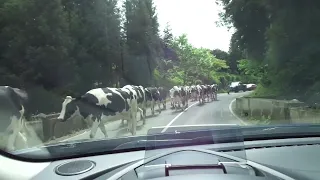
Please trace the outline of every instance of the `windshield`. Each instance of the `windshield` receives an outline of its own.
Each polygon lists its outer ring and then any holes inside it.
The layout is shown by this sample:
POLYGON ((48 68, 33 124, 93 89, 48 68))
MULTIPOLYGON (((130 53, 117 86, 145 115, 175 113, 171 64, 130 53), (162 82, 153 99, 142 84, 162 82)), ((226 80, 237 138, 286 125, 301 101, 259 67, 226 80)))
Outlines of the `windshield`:
MULTIPOLYGON (((320 53, 320 29, 319 22, 320 2, 316 1, 212 0, 82 0, 0 0, 0 150, 33 159, 37 154, 39 149, 49 149, 40 157, 66 157, 73 153, 82 155, 105 150, 111 153, 131 149, 133 144, 140 148, 144 142, 159 138, 159 134, 176 133, 171 127, 178 126, 186 131, 198 126, 206 130, 211 126, 237 125, 240 129, 244 127, 256 128, 268 125, 270 129, 279 125, 300 124, 304 123, 314 126, 319 125, 320 75, 317 64, 320 53), (64 151, 56 149, 53 147, 63 147, 64 151), (98 145, 91 142, 105 142, 98 145), (155 135, 147 132, 156 131, 155 135)), ((290 133, 298 133, 298 128, 289 128, 290 133)), ((304 127, 304 133, 308 135, 308 128, 304 127)))

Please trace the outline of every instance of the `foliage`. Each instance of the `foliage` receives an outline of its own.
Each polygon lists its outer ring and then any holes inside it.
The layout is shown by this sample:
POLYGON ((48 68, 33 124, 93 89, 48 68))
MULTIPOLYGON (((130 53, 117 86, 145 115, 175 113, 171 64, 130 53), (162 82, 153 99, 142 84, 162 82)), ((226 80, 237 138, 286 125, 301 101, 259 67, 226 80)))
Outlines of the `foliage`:
POLYGON ((261 82, 266 89, 265 94, 275 94, 270 91, 281 91, 275 93, 278 94, 297 97, 303 94, 312 94, 319 91, 314 85, 320 82, 320 74, 318 71, 320 52, 319 44, 320 40, 320 27, 316 25, 320 17, 320 3, 317 1, 291 1, 287 0, 281 1, 243 0, 232 1, 230 0, 215 0, 224 8, 220 15, 221 19, 220 23, 230 27, 231 25, 236 29, 232 40, 236 45, 243 55, 243 59, 248 59, 247 63, 244 62, 240 65, 244 73, 257 74, 260 68, 255 65, 265 66, 263 77, 259 76, 261 82))
MULTIPOLYGON (((166 70, 161 72, 165 74, 162 76, 175 84, 180 85, 185 85, 200 84, 204 83, 208 84, 219 83, 219 75, 216 73, 222 69, 227 69, 228 67, 226 64, 225 60, 218 59, 213 56, 210 50, 202 48, 196 48, 191 45, 188 41, 187 37, 184 33, 183 35, 171 39, 167 38, 166 41, 166 46, 174 50, 177 55, 178 61, 174 64, 167 60, 166 66, 162 65, 162 69, 166 68, 166 70)), ((166 34, 170 33, 166 28, 165 36, 163 37, 171 37, 166 34)))
POLYGON ((267 66, 262 64, 262 63, 255 61, 251 61, 247 59, 241 59, 240 61, 239 59, 238 69, 239 69, 241 73, 242 81, 246 82, 257 83, 261 83, 265 85, 266 84, 265 80, 266 76, 265 74, 267 67, 267 66))
MULTIPOLYGON (((220 88, 226 88, 229 83, 242 78, 237 65, 239 59, 244 59, 243 54, 236 38, 231 43, 230 52, 224 52, 218 49, 212 50, 201 48, 194 48, 185 34, 178 37, 173 36, 169 23, 164 31, 164 36, 160 38, 158 20, 153 0, 129 0, 121 1, 123 6, 119 6, 120 1, 114 0, 97 0, 93 1, 81 0, 0 0, 0 84, 26 89, 31 97, 34 111, 39 111, 45 113, 58 112, 61 107, 61 101, 65 95, 78 96, 93 88, 100 87, 121 87, 128 84, 147 86, 162 86, 169 88, 175 85, 208 84, 218 83, 220 88), (43 99, 49 102, 46 108, 43 104, 43 99)), ((274 29, 267 32, 275 36, 274 29)))

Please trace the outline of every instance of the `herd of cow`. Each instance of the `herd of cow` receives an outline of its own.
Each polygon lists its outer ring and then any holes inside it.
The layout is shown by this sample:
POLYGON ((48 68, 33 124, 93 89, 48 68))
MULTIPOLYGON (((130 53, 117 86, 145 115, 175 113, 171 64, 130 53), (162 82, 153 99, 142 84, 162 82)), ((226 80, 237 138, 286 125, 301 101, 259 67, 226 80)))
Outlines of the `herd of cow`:
MULTIPOLYGON (((65 100, 62 103, 61 112, 59 113, 58 120, 65 121, 76 115, 80 115, 84 118, 86 122, 91 121, 93 122, 90 134, 90 138, 94 137, 98 128, 98 126, 106 138, 107 134, 105 127, 105 122, 115 120, 121 120, 122 125, 127 120, 127 130, 131 132, 134 136, 136 133, 137 117, 138 113, 144 125, 146 122, 146 114, 147 104, 151 104, 151 112, 153 116, 155 113, 155 105, 158 105, 158 112, 161 113, 161 103, 166 110, 166 101, 169 95, 172 108, 176 110, 181 109, 183 110, 188 107, 188 100, 199 101, 200 105, 207 101, 212 101, 217 99, 217 85, 211 85, 179 86, 174 86, 171 90, 166 90, 162 87, 148 87, 146 88, 141 86, 127 85, 121 88, 112 88, 108 87, 104 88, 97 88, 90 90, 81 96, 77 97, 66 96, 65 100)), ((21 132, 25 125, 26 115, 30 114, 27 107, 28 95, 26 92, 20 89, 7 86, 0 86, 0 117, 2 120, 0 123, 1 132, 9 132, 9 136, 6 149, 13 150, 17 136, 20 136, 26 144, 27 139, 21 132), (8 121, 3 121, 4 119, 8 119, 8 121)))

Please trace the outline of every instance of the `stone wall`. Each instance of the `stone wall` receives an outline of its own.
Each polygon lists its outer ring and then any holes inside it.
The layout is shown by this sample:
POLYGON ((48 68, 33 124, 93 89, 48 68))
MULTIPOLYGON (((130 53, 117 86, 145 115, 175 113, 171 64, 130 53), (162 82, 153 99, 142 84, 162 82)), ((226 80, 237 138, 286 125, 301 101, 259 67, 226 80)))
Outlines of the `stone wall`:
POLYGON ((290 117, 295 113, 290 113, 291 109, 298 108, 302 109, 300 108, 304 107, 304 103, 296 100, 279 100, 260 98, 256 98, 242 97, 240 98, 236 98, 236 111, 242 116, 251 117, 258 120, 262 118, 262 117, 266 117, 272 121, 278 121, 282 123, 291 123, 292 118, 290 117))

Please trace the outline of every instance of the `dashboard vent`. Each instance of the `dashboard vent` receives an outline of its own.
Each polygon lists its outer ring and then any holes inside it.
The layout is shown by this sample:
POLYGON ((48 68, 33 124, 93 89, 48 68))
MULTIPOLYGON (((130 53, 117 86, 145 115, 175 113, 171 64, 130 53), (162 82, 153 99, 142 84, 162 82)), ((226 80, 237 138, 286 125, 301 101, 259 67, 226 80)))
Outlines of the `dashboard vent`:
POLYGON ((80 160, 76 161, 73 161, 61 164, 60 165, 56 167, 55 171, 58 175, 67 176, 71 176, 81 174, 86 172, 89 171, 95 167, 95 163, 93 161, 87 160, 80 160))

